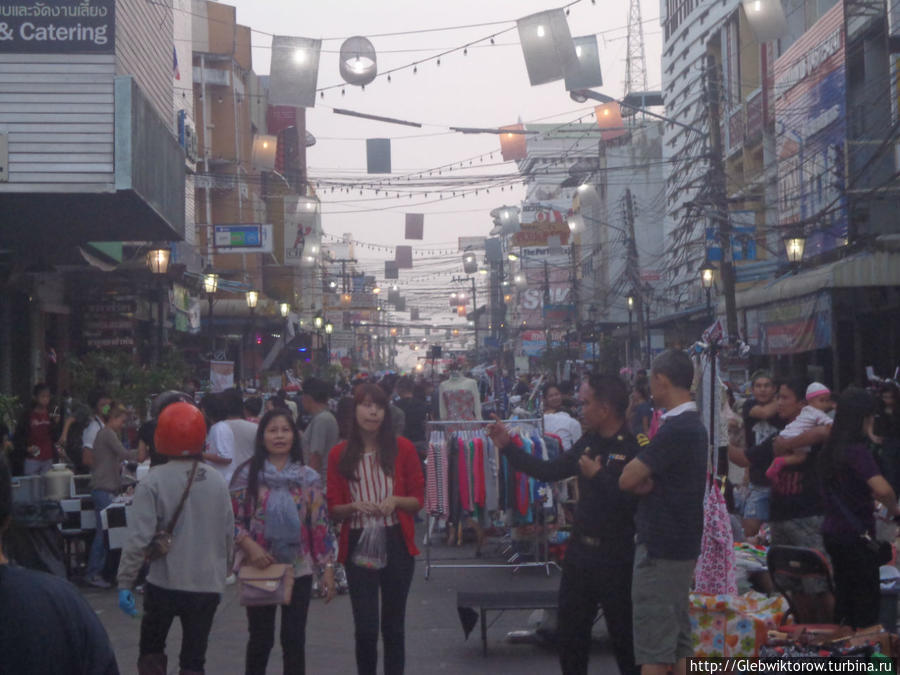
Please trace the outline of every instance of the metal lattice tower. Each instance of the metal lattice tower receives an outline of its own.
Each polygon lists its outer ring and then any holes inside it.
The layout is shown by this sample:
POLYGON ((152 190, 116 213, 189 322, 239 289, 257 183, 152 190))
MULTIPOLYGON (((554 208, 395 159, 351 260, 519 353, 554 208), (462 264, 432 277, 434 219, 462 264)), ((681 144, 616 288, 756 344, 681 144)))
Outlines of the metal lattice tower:
POLYGON ((643 28, 641 16, 641 0, 629 0, 626 66, 625 95, 634 91, 647 91, 648 83, 643 28))

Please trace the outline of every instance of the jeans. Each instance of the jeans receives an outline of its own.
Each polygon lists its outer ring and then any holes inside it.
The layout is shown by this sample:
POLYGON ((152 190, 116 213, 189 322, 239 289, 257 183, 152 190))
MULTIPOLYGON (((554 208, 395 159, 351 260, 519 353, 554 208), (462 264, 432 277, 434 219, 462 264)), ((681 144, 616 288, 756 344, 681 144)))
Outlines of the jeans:
POLYGON ((400 526, 387 527, 387 566, 379 571, 362 568, 352 563, 353 552, 362 530, 351 530, 346 570, 355 628, 357 671, 359 675, 375 675, 377 670, 377 650, 379 622, 384 645, 384 675, 403 675, 405 666, 405 615, 407 598, 414 572, 415 560, 407 548, 400 526), (379 590, 381 598, 380 621, 379 616, 379 590))
POLYGON ((147 583, 145 589, 140 637, 140 655, 164 654, 167 636, 175 616, 180 618, 182 630, 182 642, 179 660, 180 670, 203 672, 209 635, 220 598, 218 593, 205 593, 170 590, 147 583))
POLYGON ((855 628, 863 628, 879 623, 881 594, 879 577, 880 571, 875 553, 868 548, 862 540, 851 543, 825 535, 825 546, 833 564, 835 591, 835 622, 855 628))
POLYGON ((636 675, 639 671, 635 664, 633 647, 631 581, 632 571, 631 560, 619 564, 599 562, 592 565, 575 564, 569 561, 563 561, 562 576, 559 590, 558 631, 558 648, 562 675, 587 675, 593 625, 598 606, 602 607, 617 664, 622 675, 636 675))
MULTIPOLYGON (((288 675, 305 675, 305 632, 312 587, 312 577, 308 575, 295 579, 290 604, 281 608, 281 621, 280 640, 283 653, 283 674, 288 675)), ((246 607, 249 627, 249 638, 246 650, 246 675, 261 675, 265 673, 270 653, 274 643, 275 621, 277 605, 246 607)))
POLYGON ((24 475, 29 476, 38 475, 42 475, 51 469, 53 464, 53 460, 40 460, 29 458, 24 459, 24 475))
POLYGON ((107 551, 101 517, 101 511, 112 503, 114 494, 103 490, 92 490, 92 496, 96 518, 96 531, 89 554, 87 569, 86 574, 88 578, 96 577, 101 574, 105 566, 106 561, 107 551))

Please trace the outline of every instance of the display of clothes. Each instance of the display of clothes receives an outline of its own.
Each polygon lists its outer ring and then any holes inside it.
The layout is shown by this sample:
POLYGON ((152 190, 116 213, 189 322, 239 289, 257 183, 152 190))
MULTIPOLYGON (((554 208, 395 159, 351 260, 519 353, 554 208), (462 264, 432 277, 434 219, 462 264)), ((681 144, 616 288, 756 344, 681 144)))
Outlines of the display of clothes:
MULTIPOLYGON (((430 432, 427 459, 425 507, 431 516, 446 518, 453 522, 459 522, 464 513, 480 518, 483 514, 498 511, 511 511, 519 524, 534 522, 534 505, 541 503, 548 507, 553 507, 552 491, 546 485, 512 469, 485 432, 485 425, 477 428, 460 428, 434 429, 430 432)), ((526 451, 545 460, 555 458, 563 449, 558 437, 543 434, 532 425, 513 424, 511 430, 526 451)))
POLYGON ((477 382, 473 379, 464 377, 456 372, 439 385, 439 407, 441 420, 481 420, 481 400, 479 388, 477 382))

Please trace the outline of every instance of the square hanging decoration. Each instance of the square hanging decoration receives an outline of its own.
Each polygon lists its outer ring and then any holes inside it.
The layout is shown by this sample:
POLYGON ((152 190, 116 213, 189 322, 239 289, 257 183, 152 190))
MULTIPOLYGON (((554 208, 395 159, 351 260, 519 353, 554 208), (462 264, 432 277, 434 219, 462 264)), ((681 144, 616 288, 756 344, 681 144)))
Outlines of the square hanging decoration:
POLYGON ((388 303, 396 305, 400 301, 401 297, 399 290, 390 290, 388 293, 388 303))
POLYGON ((604 141, 608 141, 619 137, 627 133, 621 111, 621 106, 617 101, 611 101, 613 102, 603 103, 595 107, 595 114, 598 126, 601 131, 601 135, 604 141))
POLYGON ((504 161, 523 160, 527 158, 527 140, 525 134, 510 133, 516 131, 524 131, 524 124, 517 124, 500 127, 501 131, 500 138, 501 154, 504 161))
POLYGON ((412 321, 416 321, 420 319, 420 312, 419 308, 410 308, 410 320, 412 321))
POLYGON ((565 87, 568 92, 602 86, 603 82, 601 66, 599 56, 599 49, 596 35, 592 34, 573 38, 573 42, 577 59, 577 66, 574 71, 565 73, 565 87))
POLYGON ((391 173, 391 146, 390 139, 385 139, 366 139, 367 163, 367 173, 372 174, 387 173, 391 173))
POLYGON ((273 105, 311 107, 315 106, 319 60, 321 48, 321 40, 300 37, 282 36, 273 36, 269 86, 269 102, 273 105))
POLYGON ((395 304, 395 310, 399 312, 406 311, 406 303, 405 299, 401 297, 395 304))
POLYGON ((457 313, 458 317, 466 317, 467 315, 467 311, 465 306, 460 304, 457 308, 457 313))
POLYGON ((253 139, 251 158, 251 165, 255 168, 260 170, 269 171, 274 170, 276 162, 277 146, 278 137, 270 135, 256 135, 253 139))
POLYGON ((395 261, 398 269, 413 269, 413 254, 411 246, 401 245, 395 248, 395 261))
POLYGON ((530 84, 534 86, 562 79, 570 74, 577 74, 579 67, 575 49, 569 29, 564 10, 560 8, 541 12, 527 16, 517 21, 517 26, 530 84))
POLYGON ((399 279, 399 272, 396 261, 385 261, 385 273, 384 275, 385 279, 399 279))
POLYGON ((409 240, 422 240, 424 232, 424 214, 418 213, 407 213, 405 216, 405 238, 409 240))

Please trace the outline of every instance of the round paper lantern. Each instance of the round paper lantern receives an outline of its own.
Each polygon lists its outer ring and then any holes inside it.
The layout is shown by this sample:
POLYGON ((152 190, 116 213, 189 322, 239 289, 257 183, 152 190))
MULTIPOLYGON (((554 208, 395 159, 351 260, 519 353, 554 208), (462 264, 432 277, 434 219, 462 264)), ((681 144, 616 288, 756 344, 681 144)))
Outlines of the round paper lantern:
POLYGON ((377 74, 377 56, 373 45, 367 38, 359 36, 353 36, 344 41, 340 50, 340 74, 347 83, 352 85, 363 86, 373 81, 377 74))

